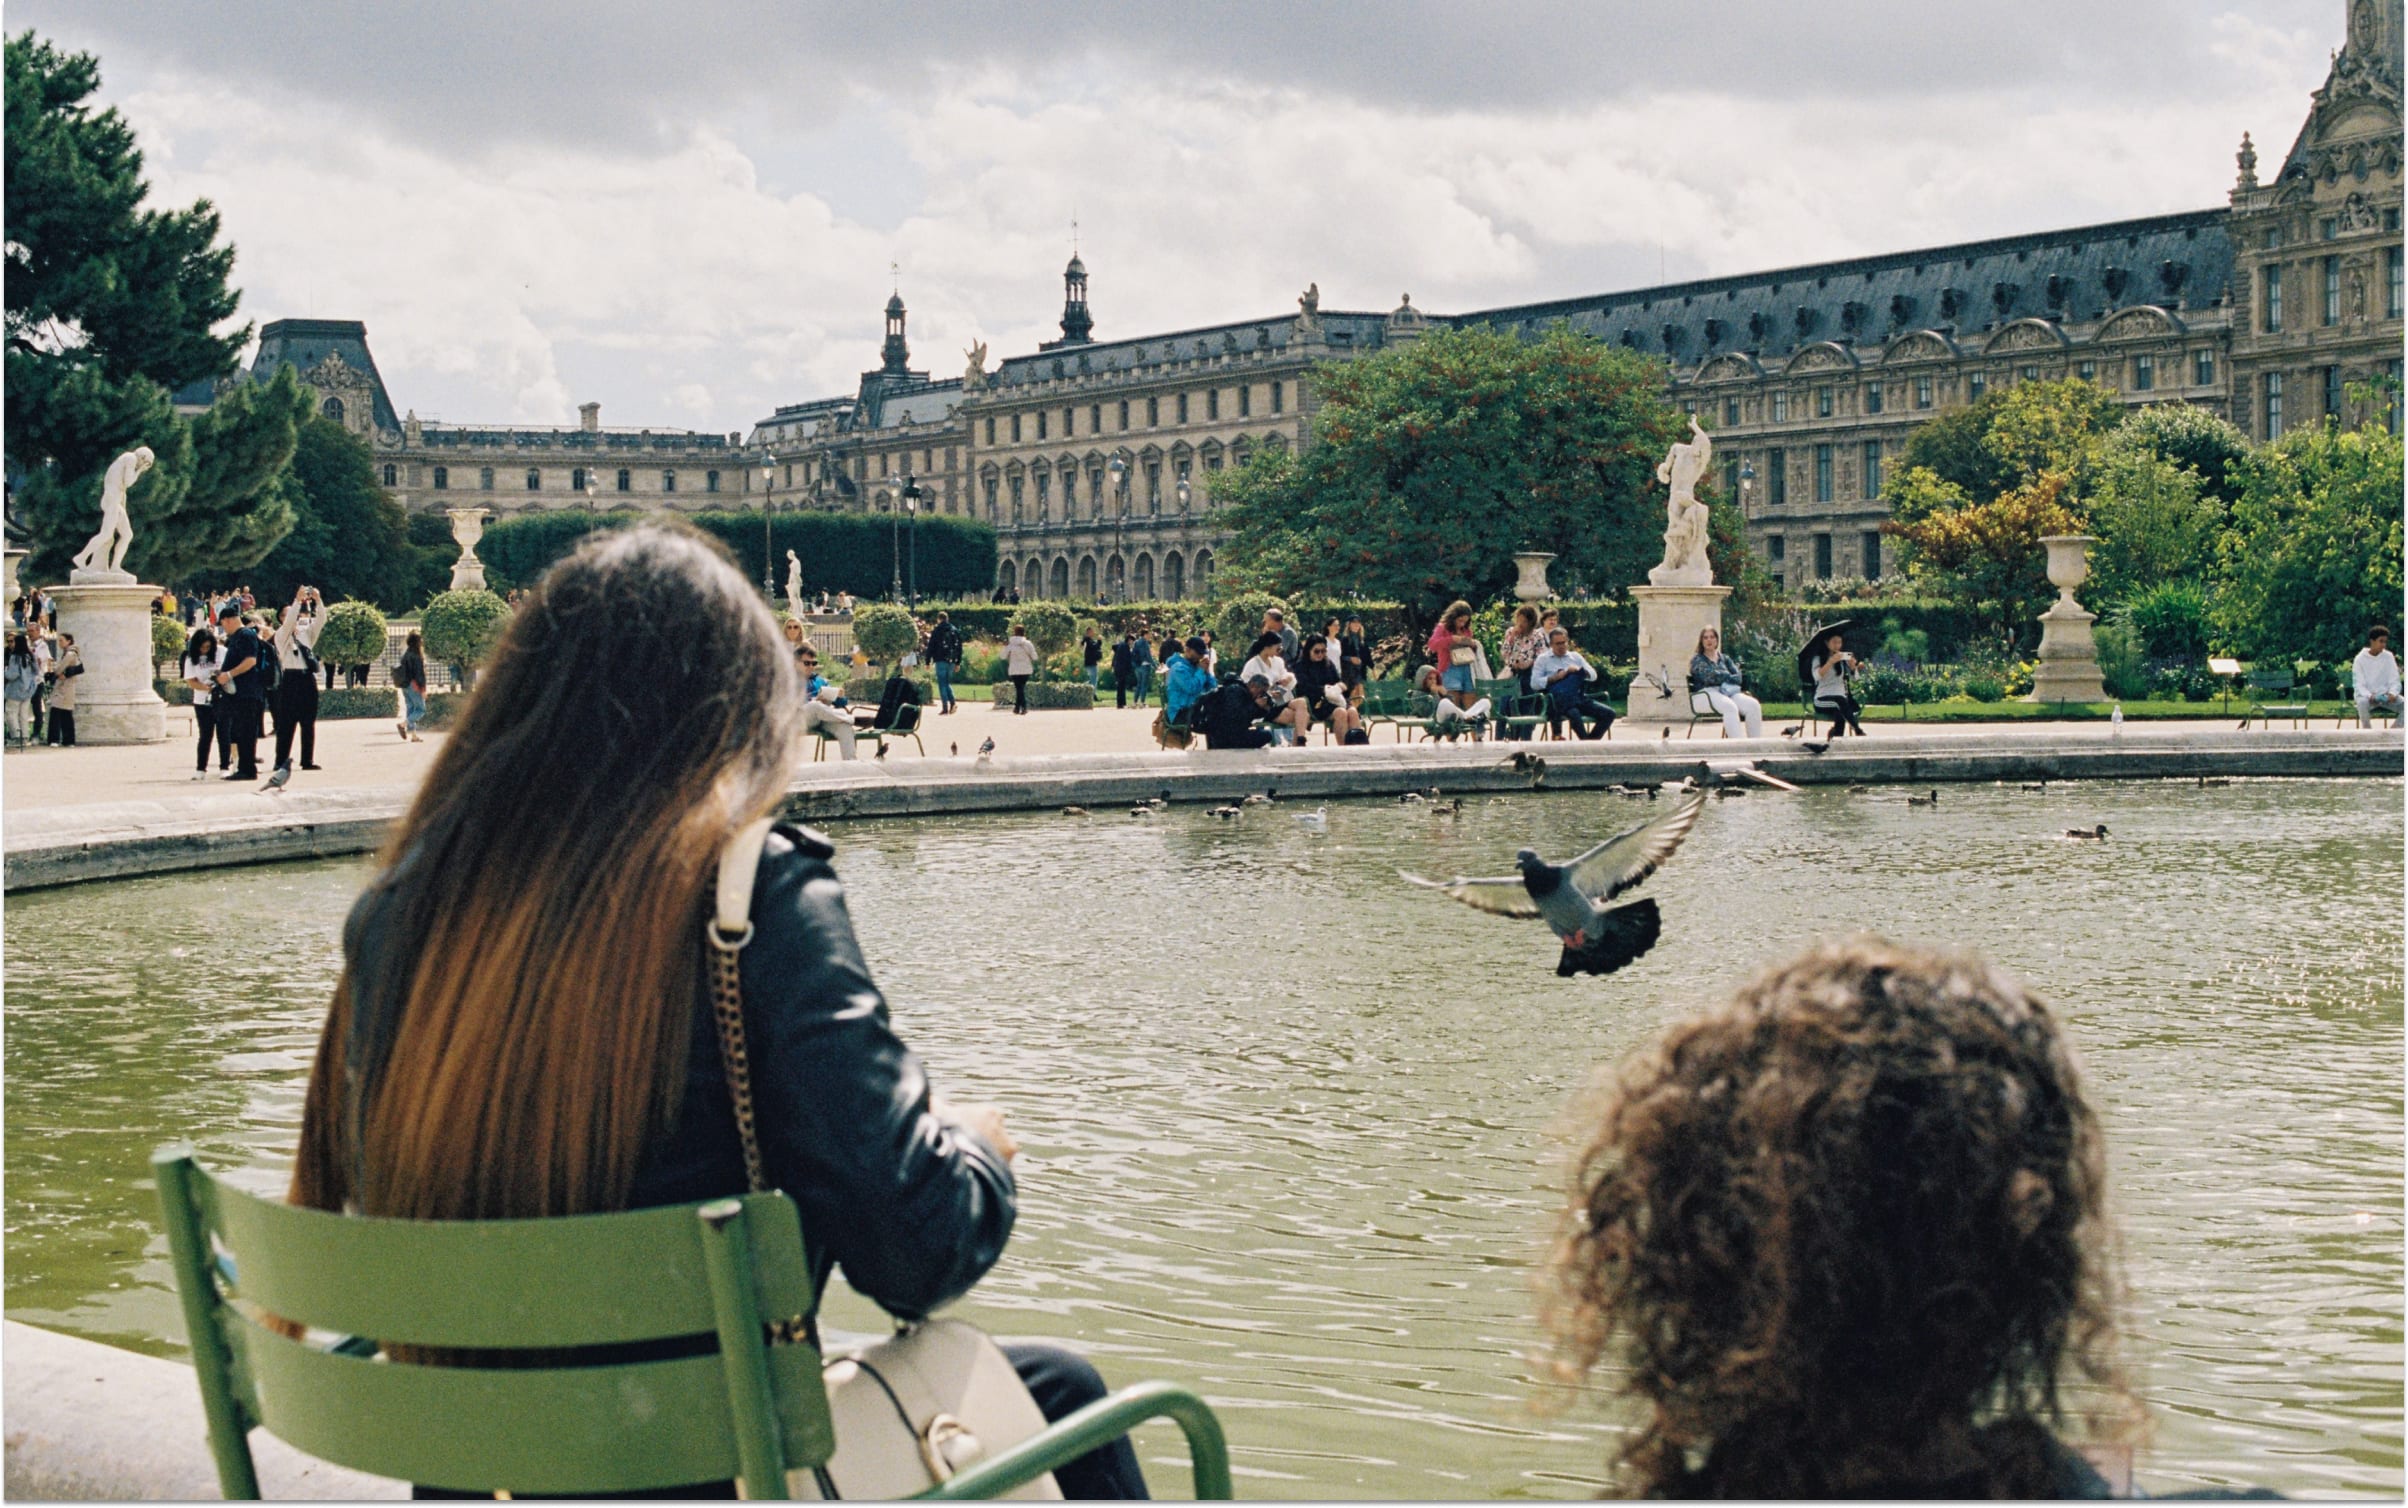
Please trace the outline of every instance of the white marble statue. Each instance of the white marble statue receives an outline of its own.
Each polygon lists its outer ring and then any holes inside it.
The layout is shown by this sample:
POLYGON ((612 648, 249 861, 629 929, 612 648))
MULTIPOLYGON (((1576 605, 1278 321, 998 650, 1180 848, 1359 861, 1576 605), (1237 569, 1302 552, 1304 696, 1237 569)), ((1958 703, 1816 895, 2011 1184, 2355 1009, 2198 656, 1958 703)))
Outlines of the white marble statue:
POLYGON ((803 583, 802 567, 797 552, 790 548, 786 553, 788 567, 786 577, 786 591, 789 613, 794 618, 801 621, 806 615, 806 604, 803 583))
POLYGON ((155 455, 148 446, 140 446, 115 458, 105 473, 101 505, 101 522, 98 530, 71 562, 77 570, 123 575, 122 561, 134 537, 126 504, 127 491, 154 465, 155 455))
POLYGON ((1713 451, 1710 438, 1692 415, 1689 420, 1691 441, 1674 445, 1655 473, 1658 480, 1669 485, 1664 561, 1649 571, 1649 583, 1661 586, 1712 585, 1712 574, 1707 552, 1709 509, 1694 498, 1694 487, 1706 472, 1713 451))

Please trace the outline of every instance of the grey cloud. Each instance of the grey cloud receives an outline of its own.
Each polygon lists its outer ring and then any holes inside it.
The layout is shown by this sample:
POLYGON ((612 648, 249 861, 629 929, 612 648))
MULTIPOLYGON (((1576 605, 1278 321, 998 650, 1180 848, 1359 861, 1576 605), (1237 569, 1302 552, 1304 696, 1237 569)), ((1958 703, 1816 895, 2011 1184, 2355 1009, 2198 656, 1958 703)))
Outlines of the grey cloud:
MULTIPOLYGON (((1551 110, 1661 91, 1763 97, 1935 97, 1996 91, 2144 95, 2213 86, 2225 66, 2211 54, 2213 12, 2185 0, 2037 0, 1979 6, 1918 0, 1715 0, 1708 4, 1423 0, 1219 0, 1204 13, 1188 0, 1014 6, 951 0, 892 6, 728 0, 682 8, 630 0, 427 0, 402 7, 301 3, 160 6, 140 0, 18 0, 11 20, 139 68, 175 69, 228 80, 260 96, 334 104, 361 112, 398 136, 464 151, 538 140, 638 147, 675 137, 700 120, 808 130, 840 113, 855 91, 921 98, 950 69, 987 64, 1021 74, 1033 95, 1110 85, 1141 101, 1149 79, 1267 85, 1415 110, 1551 110)), ((2340 40, 2344 17, 2338 0, 2252 0, 2251 22, 2340 40)))

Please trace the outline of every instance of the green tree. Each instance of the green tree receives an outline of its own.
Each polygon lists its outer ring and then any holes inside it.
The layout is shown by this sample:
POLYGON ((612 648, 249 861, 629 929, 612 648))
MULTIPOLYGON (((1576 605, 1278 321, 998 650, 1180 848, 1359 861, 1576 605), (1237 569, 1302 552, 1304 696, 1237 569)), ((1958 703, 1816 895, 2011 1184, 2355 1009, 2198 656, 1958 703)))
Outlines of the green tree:
POLYGON ((1223 600, 1213 623, 1216 646, 1223 655, 1244 651, 1260 634, 1266 613, 1275 608, 1287 615, 1290 605, 1281 598, 1262 592, 1242 592, 1223 600))
POLYGON ((368 601, 356 599, 333 603, 327 610, 314 647, 319 659, 337 666, 368 665, 380 660, 387 646, 390 629, 384 614, 368 601))
POLYGON ((2205 408, 2180 402, 2149 405, 2131 413, 2107 438, 2108 460, 2120 454, 2142 452, 2196 473, 2204 497, 2216 505, 2219 516, 2237 494, 2231 471, 2248 452, 2251 444, 2235 426, 2205 408))
POLYGON ((2253 451, 2237 465, 2238 487, 2230 530, 2219 542, 2219 564, 2223 580, 2213 609, 2222 638, 2244 656, 2294 655, 2330 662, 2346 658, 2359 646, 2369 625, 2399 623, 2403 592, 2402 440, 2379 423, 2346 432, 2329 424, 2299 429, 2253 451))
POLYGON ((6 41, 5 221, 6 439, 10 459, 26 473, 19 513, 35 538, 34 572, 55 573, 96 524, 101 472, 119 452, 147 443, 158 461, 128 498, 135 534, 128 567, 163 581, 254 564, 290 525, 288 490, 276 480, 293 441, 281 398, 263 400, 213 423, 186 424, 175 415, 168 394, 182 385, 230 376, 250 328, 217 329, 234 315, 238 299, 227 283, 234 252, 217 244, 219 218, 205 199, 177 212, 144 209, 147 187, 131 129, 115 110, 92 109, 100 71, 91 55, 62 53, 28 31, 6 41))
POLYGON ((415 561, 403 508, 380 486, 372 455, 365 442, 330 419, 314 415, 299 425, 292 465, 299 503, 294 529, 261 560, 251 577, 263 597, 288 601, 296 586, 312 584, 331 597, 360 598, 398 609, 418 600, 415 561))
POLYGON ((2055 593, 2047 578, 2043 536, 2077 532, 2079 520, 2061 501, 2070 484, 2064 474, 2051 471, 1985 502, 1933 513, 1913 523, 1885 523, 1884 530, 1912 546, 1905 565, 1910 578, 1964 606, 1990 633, 2023 641, 2037 637, 2036 618, 2055 593))
MULTIPOLYGON (((1923 484, 1916 495, 1928 503, 1935 483, 1944 484, 1966 499, 1994 497, 2017 479, 1986 443, 1990 426, 2004 400, 2005 390, 1990 392, 1966 406, 1941 413, 1913 430, 1884 490, 1885 499, 1904 492, 1905 480, 1916 470, 1927 472, 1932 480, 1923 484)), ((1904 521, 1913 521, 1902 511, 1901 500, 1892 502, 1892 515, 1904 521)))
POLYGON ((1622 589, 1660 558, 1663 494, 1651 475, 1667 446, 1684 433, 1682 415, 1661 399, 1661 364, 1561 327, 1532 342, 1485 326, 1434 333, 1369 358, 1319 367, 1311 379, 1320 400, 1313 447, 1301 455, 1262 451, 1245 467, 1215 480, 1216 523, 1233 533, 1218 567, 1232 585, 1289 595, 1370 596, 1398 600, 1414 622, 1425 622, 1455 597, 1485 602, 1514 581, 1513 552, 1544 549, 1558 556, 1550 573, 1566 592, 1622 589))
POLYGON ((852 622, 854 640, 872 661, 883 664, 898 664, 904 655, 914 652, 919 646, 919 633, 907 609, 889 604, 872 604, 856 609, 852 622))
POLYGON ((2088 530, 2100 540, 2091 552, 2092 577, 2082 596, 2096 608, 2116 604, 2138 592, 2168 583, 2203 581, 2212 570, 2223 509, 2206 494, 2200 473, 2141 446, 2110 444, 2098 468, 2088 503, 2088 530))
POLYGON ((2125 416, 2117 396, 2095 383, 2077 378, 2056 381, 2019 383, 2003 392, 1982 442, 2017 485, 2027 484, 2045 472, 2063 473, 2078 493, 2104 438, 2125 416))
POLYGON ((491 652, 507 627, 511 613, 504 600, 487 590, 465 589, 443 592, 430 601, 422 611, 420 620, 426 654, 461 671, 463 680, 473 685, 473 671, 491 652))
MULTIPOLYGON (((1051 601, 1037 601, 1025 604, 1014 610, 1014 617, 1038 652, 1042 661, 1048 661, 1069 648, 1077 638, 1076 617, 1067 606, 1051 601)), ((1038 680, 1051 679, 1041 662, 1038 680)))

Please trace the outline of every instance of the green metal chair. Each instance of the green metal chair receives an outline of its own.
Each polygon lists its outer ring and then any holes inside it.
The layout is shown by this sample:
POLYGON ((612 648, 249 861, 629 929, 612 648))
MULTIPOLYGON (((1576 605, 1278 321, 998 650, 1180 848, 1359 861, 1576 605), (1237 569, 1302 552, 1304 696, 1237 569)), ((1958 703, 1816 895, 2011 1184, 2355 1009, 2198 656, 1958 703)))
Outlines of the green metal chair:
MULTIPOLYGON (((766 1321, 810 1314, 815 1296, 795 1206, 779 1192, 614 1214, 519 1220, 425 1222, 336 1215, 246 1195, 199 1167, 186 1147, 168 1146, 151 1158, 222 1492, 228 1500, 259 1497, 247 1433, 261 1427, 308 1454, 363 1472, 456 1491, 591 1496, 736 1480, 752 1499, 785 1499, 788 1471, 825 1465, 835 1448, 816 1345, 768 1342, 766 1321), (570 1352, 590 1346, 699 1353, 578 1365, 570 1352), (330 1344, 287 1336, 277 1319, 339 1337, 330 1344)), ((1185 1390, 1149 1382, 1123 1390, 949 1480, 931 1496, 979 1497, 1005 1494, 1150 1418, 1170 1417, 1189 1438, 1199 1499, 1230 1497, 1227 1446, 1210 1407, 1185 1390)))

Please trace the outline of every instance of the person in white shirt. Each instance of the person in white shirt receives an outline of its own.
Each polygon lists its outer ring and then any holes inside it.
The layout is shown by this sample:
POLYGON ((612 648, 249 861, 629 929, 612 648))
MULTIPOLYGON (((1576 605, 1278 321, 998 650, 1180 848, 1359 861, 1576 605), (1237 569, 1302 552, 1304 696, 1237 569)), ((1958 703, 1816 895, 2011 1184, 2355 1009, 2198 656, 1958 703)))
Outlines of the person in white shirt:
POLYGON ((2352 664, 2353 691, 2359 728, 2371 728, 2371 716, 2378 712, 2397 717, 2402 709, 2402 679, 2398 661, 2390 651, 2387 628, 2379 625, 2369 631, 2367 646, 2354 657, 2352 664))
POLYGON ((1567 631, 1557 626, 1549 636, 1546 650, 1535 657, 1530 668, 1530 684, 1547 697, 1547 716, 1551 732, 1558 733, 1568 720, 1574 733, 1586 741, 1605 737, 1616 715, 1611 706, 1590 696, 1588 688, 1597 678, 1597 671, 1576 651, 1571 648, 1567 631))
POLYGON ((1010 624, 1004 651, 1006 674, 1014 689, 1014 714, 1025 714, 1027 710, 1025 686, 1037 669, 1039 658, 1033 642, 1026 637, 1022 624, 1010 624))
POLYGON ((276 716, 274 767, 283 768, 290 764, 295 734, 299 735, 301 769, 314 771, 321 768, 315 761, 315 731, 320 699, 315 668, 314 644, 321 626, 322 600, 314 587, 302 586, 281 617, 274 638, 281 670, 278 685, 270 689, 276 716))
POLYGON ((795 663, 807 693, 802 723, 806 734, 824 730, 834 737, 844 760, 855 760, 858 726, 839 688, 820 675, 816 648, 806 644, 795 651, 795 663))
POLYGON ((1241 669, 1239 679, 1242 683, 1260 675, 1268 683, 1273 710, 1266 719, 1275 737, 1283 744, 1301 742, 1310 729, 1310 708, 1294 696, 1298 678, 1288 668, 1283 653, 1283 641, 1279 632, 1266 628, 1253 645, 1254 653, 1241 669))
POLYGON ((198 739, 194 780, 206 779, 211 745, 218 744, 220 771, 231 770, 232 729, 221 729, 212 697, 217 675, 223 664, 223 648, 212 629, 204 627, 192 631, 180 664, 181 678, 191 689, 198 739))

